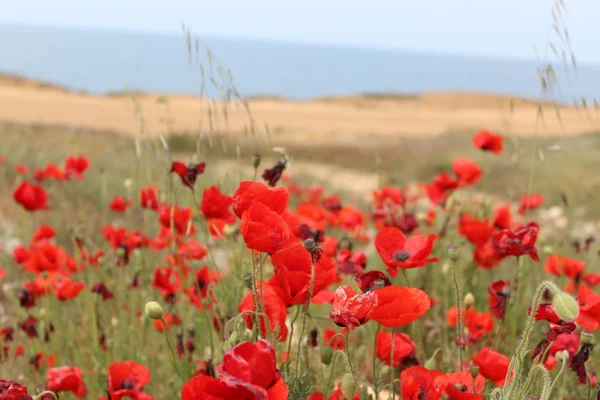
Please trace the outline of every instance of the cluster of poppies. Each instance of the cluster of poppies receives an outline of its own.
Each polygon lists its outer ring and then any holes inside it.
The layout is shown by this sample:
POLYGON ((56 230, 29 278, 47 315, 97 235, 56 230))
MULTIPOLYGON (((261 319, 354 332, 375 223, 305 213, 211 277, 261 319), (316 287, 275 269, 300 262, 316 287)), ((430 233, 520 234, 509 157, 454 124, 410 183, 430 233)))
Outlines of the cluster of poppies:
MULTIPOLYGON (((516 208, 507 203, 488 208, 464 199, 460 204, 452 200, 464 188, 475 186, 485 172, 472 160, 460 156, 430 181, 400 187, 386 186, 374 191, 368 212, 319 186, 305 187, 285 176, 286 158, 261 174, 266 183, 255 180, 239 182, 231 195, 217 186, 204 187, 201 197, 196 195, 197 178, 208 170, 205 163, 172 162, 170 174, 188 201, 176 203, 157 186, 138 187, 138 199, 118 195, 105 205, 112 214, 132 224, 141 220, 127 216, 143 212, 144 225, 106 224, 99 233, 105 244, 71 233, 72 242, 59 244, 57 229, 47 224, 33 227, 29 243, 13 249, 16 271, 1 270, 2 275, 27 276, 19 285, 17 297, 22 318, 0 329, 2 354, 7 359, 30 355, 29 366, 47 373, 37 398, 50 399, 56 393, 69 392, 77 398, 128 399, 149 400, 163 396, 143 390, 151 381, 151 370, 140 361, 123 360, 104 366, 107 378, 102 393, 89 394, 85 382, 99 372, 82 370, 63 354, 30 353, 26 340, 49 344, 56 339, 58 321, 39 323, 39 313, 32 312, 45 296, 55 297, 59 304, 81 301, 81 292, 95 295, 97 320, 94 346, 107 353, 119 338, 110 336, 100 304, 114 304, 125 287, 129 297, 151 289, 163 305, 149 314, 155 330, 166 336, 173 370, 183 381, 176 390, 183 400, 309 399, 314 400, 357 399, 386 390, 412 400, 471 400, 484 398, 484 388, 504 387, 518 371, 510 370, 510 353, 498 346, 498 340, 509 341, 503 328, 519 288, 517 280, 487 280, 487 304, 469 295, 460 297, 459 278, 454 278, 456 300, 438 298, 439 292, 427 290, 427 276, 444 274, 443 261, 449 260, 455 270, 461 254, 468 253, 473 272, 496 269, 506 259, 537 263, 541 255, 536 245, 541 226, 526 219, 545 202, 540 194, 524 194, 516 208), (443 344, 427 345, 429 338, 451 336, 452 354, 427 354, 443 344), (128 281, 120 286, 104 272, 118 269, 128 281), (335 366, 337 356, 344 358, 347 373, 341 376, 335 366), (459 249, 440 243, 447 238, 467 243, 459 249), (355 349, 369 347, 373 357, 356 357, 355 349), (138 268, 140 258, 150 259, 151 270, 138 268), (215 259, 215 249, 225 249, 228 257, 215 259), (312 368, 328 373, 305 378, 312 368), (184 329, 190 315, 195 324, 184 329), (370 341, 364 333, 374 333, 370 341)), ((594 343, 579 336, 600 329, 600 296, 592 291, 600 282, 600 275, 586 270, 586 261, 547 250, 544 271, 565 282, 564 290, 577 298, 573 318, 566 318, 547 292, 528 317, 545 324, 543 337, 531 354, 531 363, 550 371, 564 358, 580 384, 596 382, 595 375, 585 369, 594 343)), ((66 159, 64 170, 52 163, 30 172, 25 166, 16 166, 19 181, 12 197, 27 212, 52 211, 45 181, 82 179, 91 162, 82 156, 66 159)), ((503 150, 503 137, 484 130, 474 135, 473 146, 499 156, 503 150)), ((0 399, 32 399, 24 385, 8 380, 0 382, 0 399)), ((122 311, 143 320, 142 309, 119 302, 122 311)), ((577 254, 589 254, 591 241, 577 254)), ((255 155, 253 165, 256 171, 261 159, 255 155)), ((515 311, 525 318, 526 310, 515 311)))

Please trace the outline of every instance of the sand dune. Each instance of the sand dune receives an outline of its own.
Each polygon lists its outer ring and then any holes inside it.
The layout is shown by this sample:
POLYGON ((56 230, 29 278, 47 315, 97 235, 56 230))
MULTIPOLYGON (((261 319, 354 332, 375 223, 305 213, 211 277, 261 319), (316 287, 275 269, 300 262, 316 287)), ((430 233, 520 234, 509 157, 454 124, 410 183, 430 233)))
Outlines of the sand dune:
MULTIPOLYGON (((596 111, 549 104, 543 106, 544 121, 537 125, 538 106, 535 102, 500 96, 468 93, 430 93, 418 96, 355 96, 305 101, 296 101, 268 98, 250 99, 248 103, 257 128, 263 131, 266 124, 274 137, 287 140, 351 140, 356 135, 368 134, 373 135, 435 135, 453 131, 475 130, 485 128, 507 133, 533 135, 539 127, 539 133, 545 135, 579 134, 600 129, 596 111), (562 122, 557 116, 558 109, 562 122)), ((35 123, 81 127, 135 134, 139 133, 142 118, 145 132, 151 134, 187 131, 210 130, 210 125, 230 134, 240 134, 248 129, 250 118, 244 106, 183 95, 152 95, 148 94, 100 96, 72 92, 33 81, 5 77, 0 79, 0 122, 35 123)))

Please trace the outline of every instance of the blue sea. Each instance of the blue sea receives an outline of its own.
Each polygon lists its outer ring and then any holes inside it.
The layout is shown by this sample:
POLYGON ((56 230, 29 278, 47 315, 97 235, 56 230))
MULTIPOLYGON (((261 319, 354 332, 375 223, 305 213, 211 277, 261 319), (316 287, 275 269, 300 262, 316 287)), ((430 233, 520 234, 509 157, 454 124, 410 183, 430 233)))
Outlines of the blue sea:
MULTIPOLYGON (((393 49, 376 49, 226 38, 202 37, 199 59, 190 62, 189 51, 184 35, 101 31, 66 28, 55 28, 0 25, 0 72, 14 74, 62 85, 74 90, 101 93, 134 90, 167 93, 200 93, 202 79, 199 63, 203 64, 206 78, 209 74, 209 65, 206 55, 207 47, 215 58, 210 62, 215 69, 216 60, 226 69, 231 71, 237 90, 244 96, 273 95, 299 99, 378 92, 409 94, 443 90, 489 92, 536 98, 542 94, 535 61, 500 59, 470 55, 434 54, 393 49)), ((556 69, 561 89, 552 98, 568 102, 584 97, 589 100, 600 97, 600 66, 579 65, 576 72, 558 63, 556 69)), ((205 94, 216 95, 216 91, 209 82, 205 87, 205 94)))

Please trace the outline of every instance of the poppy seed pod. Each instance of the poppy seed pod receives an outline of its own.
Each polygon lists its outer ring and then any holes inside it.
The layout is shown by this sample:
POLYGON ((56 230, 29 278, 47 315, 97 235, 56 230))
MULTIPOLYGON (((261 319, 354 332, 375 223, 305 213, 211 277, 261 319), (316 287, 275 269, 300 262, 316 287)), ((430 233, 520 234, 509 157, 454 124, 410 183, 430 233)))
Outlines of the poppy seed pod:
POLYGON ((351 373, 347 373, 343 376, 341 385, 342 393, 343 395, 346 400, 352 400, 356 393, 356 387, 354 379, 351 373))
POLYGON ((460 256, 460 253, 458 247, 454 246, 450 246, 448 249, 448 256, 450 260, 455 262, 459 260, 460 256))
POLYGON ((469 369, 469 371, 473 379, 476 379, 479 374, 479 366, 475 365, 472 365, 469 369))
POLYGON ((581 333, 580 337, 582 345, 583 344, 588 344, 595 345, 596 341, 595 340, 595 336, 591 333, 584 330, 581 333))
POLYGON ((163 310, 161 306, 158 302, 154 301, 151 301, 146 303, 145 308, 145 313, 148 318, 155 320, 159 320, 163 318, 163 310))
POLYGON ((258 168, 261 162, 261 156, 260 154, 256 154, 252 156, 252 164, 255 169, 258 168))
POLYGON ((579 308, 577 300, 567 293, 561 291, 556 293, 553 299, 553 305, 556 312, 558 316, 562 319, 566 321, 573 321, 578 317, 579 313, 579 308))
POLYGON ((308 239, 306 239, 303 244, 305 248, 308 252, 312 254, 313 253, 318 249, 318 245, 316 241, 314 239, 310 238, 308 239))
POLYGON ((321 351, 320 357, 323 364, 328 365, 330 364, 333 358, 333 350, 330 346, 325 346, 321 351))

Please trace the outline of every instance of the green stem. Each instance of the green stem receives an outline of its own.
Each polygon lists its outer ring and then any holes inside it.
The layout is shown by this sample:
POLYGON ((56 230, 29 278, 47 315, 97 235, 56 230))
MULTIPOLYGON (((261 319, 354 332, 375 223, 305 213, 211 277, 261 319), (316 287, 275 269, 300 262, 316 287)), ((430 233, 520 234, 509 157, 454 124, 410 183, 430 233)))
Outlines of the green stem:
POLYGON ((336 351, 334 354, 331 365, 330 370, 329 376, 327 380, 324 392, 325 394, 325 398, 328 398, 330 393, 330 387, 332 386, 333 382, 333 377, 335 370, 335 365, 337 357, 340 352, 336 351))
POLYGON ((372 363, 372 371, 373 385, 374 395, 375 393, 374 399, 378 399, 379 392, 378 387, 378 378, 377 373, 376 362, 377 358, 376 357, 377 339, 381 328, 381 324, 379 323, 378 322, 376 332, 374 338, 373 346, 372 363))
POLYGON ((208 332, 210 347, 210 355, 211 359, 214 359, 215 350, 213 338, 213 333, 212 324, 210 320, 210 318, 208 314, 208 310, 204 309, 203 308, 203 313, 206 320, 206 321, 208 332))
POLYGON ((257 341, 258 333, 260 330, 260 302, 259 304, 257 289, 256 284, 257 278, 256 274, 257 270, 256 265, 256 261, 254 251, 251 252, 252 262, 252 283, 251 288, 254 304, 255 313, 253 333, 253 341, 257 341))
POLYGON ((54 399, 55 400, 59 400, 59 398, 57 394, 51 391, 47 390, 40 393, 36 396, 33 398, 36 400, 40 400, 44 398, 44 396, 49 395, 51 395, 54 399))
POLYGON ((177 363, 177 359, 169 338, 167 326, 166 321, 162 318, 160 319, 163 325, 165 338, 171 354, 172 358, 172 362, 175 369, 184 384, 185 384, 186 381, 179 369, 177 363))
POLYGON ((296 371, 296 375, 298 378, 299 371, 300 349, 301 351, 302 338, 303 338, 306 325, 307 316, 309 311, 309 307, 313 296, 315 275, 315 264, 313 255, 311 253, 311 274, 310 278, 308 295, 303 316, 301 328, 300 335, 297 348, 296 371))
POLYGON ((456 262, 452 260, 453 268, 453 281, 455 289, 455 301, 457 308, 457 315, 456 334, 458 353, 459 363, 459 367, 461 372, 463 371, 462 350, 462 333, 461 306, 461 302, 460 289, 458 281, 458 267, 456 262))
POLYGON ((301 306, 296 307, 296 312, 291 322, 289 335, 289 339, 287 349, 287 354, 286 369, 288 369, 290 362, 289 363, 290 358, 290 354, 292 345, 292 341, 294 333, 294 329, 295 323, 299 315, 301 306))
POLYGON ((356 374, 352 360, 350 354, 348 336, 349 338, 349 329, 346 329, 345 340, 345 351, 347 359, 347 362, 354 382, 355 390, 358 390, 358 382, 356 374))
POLYGON ((395 400, 395 388, 393 383, 394 379, 395 367, 394 357, 395 349, 395 328, 396 327, 392 328, 391 337, 391 343, 390 364, 390 381, 392 393, 392 400, 395 400))

